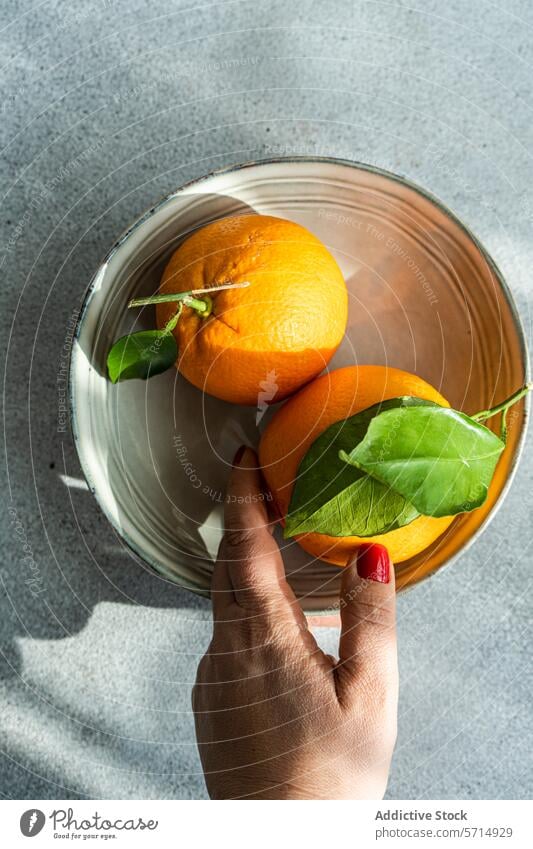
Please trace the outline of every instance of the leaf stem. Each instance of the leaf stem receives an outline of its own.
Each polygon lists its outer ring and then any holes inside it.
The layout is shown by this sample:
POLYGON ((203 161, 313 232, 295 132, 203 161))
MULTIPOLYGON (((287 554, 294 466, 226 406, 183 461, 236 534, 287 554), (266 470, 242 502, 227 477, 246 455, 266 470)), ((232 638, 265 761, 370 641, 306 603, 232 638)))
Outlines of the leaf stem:
MULTIPOLYGON (((241 283, 235 283, 221 284, 216 286, 200 289, 177 293, 170 293, 162 294, 141 298, 131 300, 128 304, 128 308, 132 308, 155 304, 185 301, 188 299, 195 300, 200 304, 200 300, 195 297, 223 290, 247 288, 250 284, 249 282, 243 282, 241 283)), ((187 305, 199 310, 200 312, 205 311, 206 307, 205 302, 201 301, 202 305, 198 306, 188 303, 187 305)))
POLYGON ((163 333, 167 334, 172 332, 176 326, 183 310, 183 302, 180 302, 177 311, 167 323, 164 328, 163 333))
POLYGON ((477 413, 471 416, 474 421, 481 422, 501 412, 505 413, 509 408, 530 392, 533 387, 533 383, 527 384, 517 391, 507 399, 494 407, 477 413))

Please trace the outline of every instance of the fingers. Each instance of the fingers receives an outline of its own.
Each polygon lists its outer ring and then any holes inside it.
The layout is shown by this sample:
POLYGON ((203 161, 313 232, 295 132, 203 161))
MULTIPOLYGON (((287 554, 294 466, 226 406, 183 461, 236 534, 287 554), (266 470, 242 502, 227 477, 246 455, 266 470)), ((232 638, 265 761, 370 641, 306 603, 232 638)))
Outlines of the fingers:
POLYGON ((339 649, 338 682, 340 698, 349 696, 351 692, 367 685, 373 693, 391 696, 392 703, 397 699, 397 687, 396 602, 394 571, 386 547, 376 544, 364 544, 359 547, 356 558, 343 570, 340 603, 341 611, 341 633, 339 649))
POLYGON ((214 572, 213 587, 213 605, 216 618, 223 616, 225 607, 233 601, 250 614, 265 615, 274 610, 277 617, 289 618, 306 628, 305 617, 287 581, 279 548, 271 533, 269 518, 262 489, 257 457, 251 449, 246 448, 237 453, 229 480, 225 508, 225 531, 214 572))

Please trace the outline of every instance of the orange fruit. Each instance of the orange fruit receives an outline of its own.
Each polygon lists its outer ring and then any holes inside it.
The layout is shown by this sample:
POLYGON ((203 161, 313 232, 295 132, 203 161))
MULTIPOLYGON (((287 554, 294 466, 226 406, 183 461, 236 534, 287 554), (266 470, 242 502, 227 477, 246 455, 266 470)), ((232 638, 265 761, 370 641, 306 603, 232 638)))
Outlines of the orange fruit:
MULTIPOLYGON (((286 402, 274 415, 260 438, 259 458, 263 473, 281 516, 287 515, 291 496, 300 463, 312 443, 330 425, 384 400, 405 395, 412 395, 449 407, 449 403, 433 387, 418 376, 390 367, 368 365, 342 368, 319 377, 286 402)), ((314 533, 303 534, 295 539, 309 553, 328 562, 341 566, 345 566, 361 542, 378 542, 386 546, 393 561, 397 563, 412 557, 425 549, 447 529, 455 517, 436 518, 421 516, 408 525, 375 537, 335 537, 314 533)))
MULTIPOLYGON (((223 290, 210 295, 213 302, 212 314, 204 318, 192 308, 186 306, 174 331, 179 353, 176 366, 189 381, 202 390, 223 400, 249 405, 278 401, 291 394, 322 371, 341 342, 347 322, 347 290, 342 274, 335 260, 318 238, 297 223, 273 217, 251 214, 217 220, 194 233, 173 254, 161 278, 160 293, 172 293, 207 288, 221 284, 250 282, 247 288, 223 290)), ((157 305, 157 323, 161 329, 176 311, 176 303, 157 305)))

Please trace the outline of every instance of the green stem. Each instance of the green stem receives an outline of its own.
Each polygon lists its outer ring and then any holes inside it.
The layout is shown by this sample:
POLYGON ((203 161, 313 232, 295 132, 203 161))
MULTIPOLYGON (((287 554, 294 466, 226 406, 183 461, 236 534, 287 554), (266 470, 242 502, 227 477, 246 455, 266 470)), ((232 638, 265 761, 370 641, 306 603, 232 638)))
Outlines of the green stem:
POLYGON ((195 296, 216 292, 223 290, 246 288, 251 284, 248 282, 237 283, 221 284, 217 286, 177 293, 172 293, 156 295, 132 300, 128 303, 128 308, 132 308, 155 304, 186 301, 186 299, 195 300, 198 304, 202 303, 202 306, 194 306, 192 303, 186 304, 202 312, 206 309, 205 302, 195 298, 195 296))
POLYGON ((184 306, 192 307, 201 313, 202 317, 206 317, 212 312, 212 299, 207 295, 205 300, 197 300, 187 296, 179 301, 177 310, 164 327, 163 332, 166 334, 171 333, 175 328, 182 314, 184 306))
POLYGON ((505 443, 507 438, 507 415, 509 408, 527 394, 532 389, 533 384, 527 384, 503 402, 493 408, 478 413, 470 417, 477 422, 482 422, 498 413, 502 413, 500 436, 501 440, 505 443))
POLYGON ((170 333, 173 331, 177 324, 183 310, 183 303, 180 301, 177 311, 167 323, 164 328, 164 333, 170 333))
POLYGON ((182 298, 181 303, 187 306, 196 310, 197 312, 202 313, 206 312, 209 308, 209 305, 207 301, 202 299, 199 299, 189 296, 182 298))
POLYGON ((490 409, 479 412, 469 417, 478 422, 481 422, 501 412, 505 413, 509 408, 530 392, 533 387, 532 382, 524 386, 498 405, 490 409))

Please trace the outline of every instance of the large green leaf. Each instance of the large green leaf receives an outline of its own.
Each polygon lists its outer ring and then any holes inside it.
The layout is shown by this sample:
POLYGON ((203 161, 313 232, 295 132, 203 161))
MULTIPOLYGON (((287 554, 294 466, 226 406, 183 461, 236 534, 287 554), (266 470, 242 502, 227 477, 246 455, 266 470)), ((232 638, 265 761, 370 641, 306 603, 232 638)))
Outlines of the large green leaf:
POLYGON ((420 514, 404 497, 360 469, 348 465, 340 459, 339 452, 350 452, 365 436, 372 419, 381 411, 407 407, 434 406, 429 402, 413 397, 403 397, 385 401, 330 426, 313 443, 300 464, 289 508, 284 531, 285 538, 310 531, 335 536, 375 536, 408 524, 420 514))
POLYGON ((178 353, 177 345, 173 334, 165 330, 150 330, 139 332, 122 337, 115 343, 108 354, 107 363, 109 377, 113 383, 120 381, 136 378, 145 380, 168 369, 175 363, 178 353))
POLYGON ((452 515, 473 510, 483 504, 498 460, 505 446, 503 441, 487 428, 463 413, 439 406, 426 406, 412 407, 403 405, 397 408, 381 412, 372 419, 363 439, 348 452, 341 450, 341 457, 345 462, 370 475, 404 497, 423 515, 438 517, 452 515))

